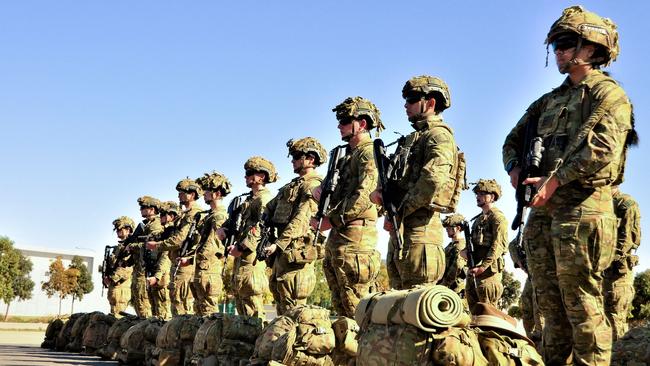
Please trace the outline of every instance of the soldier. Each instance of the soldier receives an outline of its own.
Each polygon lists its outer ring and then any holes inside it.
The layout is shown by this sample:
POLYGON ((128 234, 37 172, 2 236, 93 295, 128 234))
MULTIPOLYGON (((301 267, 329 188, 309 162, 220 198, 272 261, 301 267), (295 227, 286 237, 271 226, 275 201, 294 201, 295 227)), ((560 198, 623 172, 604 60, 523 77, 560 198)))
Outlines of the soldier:
POLYGON ((635 252, 641 242, 640 213, 638 204, 630 195, 620 192, 619 186, 612 187, 613 193, 614 211, 618 219, 617 242, 614 259, 611 265, 604 271, 603 286, 605 306, 605 311, 611 323, 613 339, 615 341, 624 335, 628 329, 627 320, 635 293, 633 267, 637 265, 639 259, 635 252))
MULTIPOLYGON (((455 173, 458 151, 451 128, 443 121, 442 112, 451 106, 449 90, 445 82, 438 78, 424 75, 415 77, 407 81, 402 90, 407 117, 415 131, 402 140, 396 151, 406 155, 402 157, 406 163, 395 174, 397 191, 391 193, 397 196, 399 218, 402 228, 395 228, 386 220, 384 227, 393 233, 388 247, 387 266, 389 277, 397 289, 407 289, 419 284, 436 284, 444 275, 445 261, 440 212, 446 212, 455 188, 455 173), (401 253, 396 249, 395 230, 400 230, 404 244, 401 253)), ((381 187, 371 195, 373 202, 381 203, 381 187)))
MULTIPOLYGON (((167 251, 156 250, 152 252, 152 257, 150 260, 154 261, 152 275, 147 278, 149 286, 149 294, 152 304, 152 311, 154 316, 159 317, 166 320, 171 318, 172 314, 171 309, 171 301, 169 291, 171 268, 171 262, 167 251)), ((176 202, 171 201, 161 202, 159 215, 161 223, 164 229, 157 239, 162 241, 172 235, 175 229, 175 224, 180 214, 180 208, 176 202)))
MULTIPOLYGON (((187 178, 180 181, 176 187, 180 203, 184 208, 180 215, 174 232, 167 238, 161 241, 151 241, 147 242, 147 248, 151 250, 157 249, 169 252, 169 257, 172 263, 172 273, 177 272, 169 287, 172 306, 172 315, 194 314, 193 303, 193 297, 191 288, 194 275, 194 269, 193 258, 187 253, 181 253, 182 248, 186 240, 192 240, 193 228, 195 229, 200 218, 202 211, 196 201, 203 193, 201 188, 194 180, 187 178)), ((193 243, 188 243, 190 249, 193 243)))
MULTIPOLYGON (((340 178, 335 192, 331 195, 330 208, 323 220, 322 231, 332 228, 327 240, 323 268, 332 296, 332 305, 337 314, 353 318, 356 307, 361 298, 374 290, 380 267, 380 253, 376 250, 377 236, 376 224, 377 216, 377 206, 370 201, 370 193, 377 187, 378 175, 374 160, 372 142, 369 131, 375 127, 378 133, 383 129, 377 107, 370 101, 361 97, 349 97, 334 108, 342 140, 348 143, 347 152, 340 165, 340 178)), ((314 198, 319 201, 322 189, 319 187, 314 190, 314 198)), ((316 222, 312 219, 312 226, 316 228, 316 222)))
POLYGON ((315 139, 311 137, 295 140, 290 140, 287 144, 294 172, 299 176, 281 188, 275 198, 271 200, 266 207, 265 213, 276 232, 277 240, 266 249, 266 254, 273 259, 272 272, 270 280, 270 288, 275 301, 278 315, 282 315, 289 309, 301 304, 306 304, 306 299, 315 288, 316 280, 313 263, 318 258, 318 251, 312 243, 314 238, 310 225, 310 219, 317 211, 318 205, 312 195, 312 191, 321 185, 322 178, 314 169, 327 161, 327 153, 321 144, 315 139))
POLYGON ((544 321, 542 353, 547 364, 609 365, 611 353, 612 333, 603 308, 602 273, 609 265, 614 255, 616 220, 613 209, 611 184, 622 180, 626 141, 631 142, 633 129, 630 102, 622 88, 598 68, 615 60, 619 52, 618 35, 614 22, 574 5, 564 10, 561 16, 551 27, 545 43, 552 47, 559 72, 568 75, 563 84, 535 101, 506 138, 503 148, 503 164, 515 187, 530 150, 524 146, 530 134, 541 139, 544 149, 539 166, 539 176, 526 179, 522 184, 534 184, 538 193, 533 197, 524 235, 524 244, 534 290, 544 321))
POLYGON ((535 295, 533 291, 531 278, 527 269, 527 260, 525 256, 517 247, 518 243, 516 238, 510 242, 508 247, 511 258, 516 268, 520 268, 528 275, 519 299, 519 307, 521 311, 523 326, 527 335, 536 345, 539 349, 541 346, 541 340, 543 325, 543 320, 539 311, 535 295))
POLYGON ((233 283, 237 312, 242 315, 255 316, 265 319, 263 295, 268 289, 268 280, 265 270, 265 263, 256 260, 256 252, 257 244, 260 238, 260 223, 265 207, 271 199, 271 195, 266 185, 277 181, 278 177, 274 165, 269 161, 256 155, 247 160, 244 165, 246 185, 252 190, 241 207, 242 229, 237 233, 228 233, 224 227, 228 227, 228 221, 217 232, 219 239, 223 241, 227 235, 235 235, 235 244, 228 248, 229 254, 235 257, 233 283))
MULTIPOLYGON (((132 304, 138 316, 143 317, 149 317, 152 315, 151 300, 148 295, 145 262, 145 257, 148 253, 142 242, 137 242, 129 244, 133 266, 132 297, 132 304)), ((143 236, 150 236, 158 234, 163 230, 157 215, 160 207, 160 200, 147 196, 143 196, 138 199, 141 214, 144 219, 142 223, 144 224, 143 236)))
MULTIPOLYGON (((110 306, 110 313, 117 318, 121 317, 120 313, 126 309, 131 298, 131 278, 133 269, 129 262, 128 255, 124 256, 126 250, 125 246, 120 243, 114 251, 112 257, 112 262, 109 264, 115 269, 112 275, 103 279, 104 283, 108 288, 108 298, 110 306)), ((126 239, 135 229, 135 223, 130 217, 122 216, 112 222, 115 231, 120 242, 126 239)))
POLYGON ((216 232, 227 219, 227 212, 222 202, 224 197, 231 193, 231 183, 224 175, 215 172, 205 175, 197 180, 204 191, 204 200, 210 207, 209 213, 201 223, 199 230, 200 239, 196 248, 194 261, 195 265, 194 283, 193 287, 194 291, 195 305, 198 315, 209 315, 218 311, 219 296, 222 292, 223 284, 221 276, 224 263, 224 244, 216 237, 216 232))
POLYGON ((496 307, 503 292, 502 273, 505 267, 504 255, 506 250, 508 229, 508 223, 504 215, 494 204, 501 195, 501 188, 495 180, 489 179, 480 179, 472 190, 476 196, 477 206, 481 208, 482 212, 472 219, 471 238, 474 252, 472 256, 475 267, 469 269, 467 278, 466 290, 468 302, 470 309, 478 302, 489 303, 496 307))
POLYGON ((444 275, 438 284, 445 286, 449 288, 458 294, 465 299, 465 282, 467 266, 467 260, 460 255, 461 251, 465 250, 466 242, 464 235, 463 226, 465 223, 465 218, 459 214, 452 214, 444 218, 442 224, 446 231, 448 238, 453 241, 445 248, 445 261, 446 265, 444 275))

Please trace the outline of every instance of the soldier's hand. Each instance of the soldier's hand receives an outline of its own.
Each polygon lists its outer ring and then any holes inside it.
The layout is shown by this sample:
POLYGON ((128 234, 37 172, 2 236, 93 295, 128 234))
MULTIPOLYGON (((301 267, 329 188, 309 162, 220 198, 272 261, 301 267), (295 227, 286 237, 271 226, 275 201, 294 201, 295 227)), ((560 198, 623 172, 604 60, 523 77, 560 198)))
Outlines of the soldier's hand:
POLYGON ((182 267, 186 266, 190 264, 190 260, 187 258, 180 258, 179 261, 180 266, 182 267))
POLYGON ((149 286, 154 286, 156 285, 158 281, 156 277, 151 277, 147 278, 147 279, 149 286))
POLYGON ((153 250, 155 250, 158 244, 157 242, 153 241, 147 241, 146 244, 146 249, 153 250))
POLYGON ((272 254, 276 252, 277 248, 277 245, 275 244, 273 244, 265 248, 265 253, 267 256, 271 256, 272 254))
POLYGON ((371 193, 370 196, 370 201, 378 205, 382 205, 383 203, 382 190, 378 189, 377 189, 371 193))
POLYGON ((548 177, 536 177, 527 179, 522 183, 527 184, 534 184, 537 189, 537 193, 533 198, 531 202, 531 207, 540 207, 546 204, 552 196, 559 185, 558 179, 554 176, 549 179, 548 177))
POLYGON ((320 199, 322 191, 322 187, 318 186, 312 190, 312 194, 314 198, 316 201, 320 201, 320 199))
POLYGON ((462 258, 466 260, 468 259, 467 256, 467 249, 462 249, 459 253, 459 254, 462 258))
POLYGON ((107 287, 109 286, 111 282, 109 278, 107 277, 106 276, 103 280, 103 284, 107 287))
POLYGON ((384 218, 383 229, 386 231, 390 232, 394 231, 394 228, 391 221, 387 218, 386 217, 384 218))
POLYGON ((230 255, 234 257, 239 257, 243 254, 242 253, 237 247, 237 245, 232 245, 228 247, 229 252, 229 256, 230 255))
POLYGON ((485 272, 486 268, 480 267, 475 267, 469 270, 470 274, 471 274, 474 276, 478 276, 485 272))
POLYGON ((516 189, 517 187, 520 171, 521 173, 521 168, 517 166, 511 170, 509 174, 512 187, 516 189))
POLYGON ((332 225, 329 219, 330 218, 324 217, 322 219, 320 231, 323 232, 324 232, 331 229, 332 227, 332 225))
POLYGON ((219 228, 218 230, 217 228, 216 234, 219 240, 222 241, 226 239, 226 234, 224 229, 223 228, 219 228))

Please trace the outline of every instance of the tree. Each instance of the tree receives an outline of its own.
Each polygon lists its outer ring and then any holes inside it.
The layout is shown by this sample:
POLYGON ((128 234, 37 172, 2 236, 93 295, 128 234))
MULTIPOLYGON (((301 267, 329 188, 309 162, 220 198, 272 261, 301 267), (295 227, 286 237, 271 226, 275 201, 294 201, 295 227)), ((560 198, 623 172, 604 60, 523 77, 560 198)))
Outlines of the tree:
POLYGON ((506 311, 509 307, 517 302, 520 296, 521 283, 514 278, 513 274, 505 270, 504 269, 502 278, 502 282, 504 290, 502 295, 498 302, 498 307, 502 310, 506 311))
POLYGON ((79 271, 74 268, 65 269, 63 265, 61 256, 57 256, 55 260, 49 265, 49 277, 48 281, 42 283, 42 291, 43 289, 49 298, 57 294, 59 298, 59 309, 58 314, 60 317, 61 311, 61 304, 63 299, 72 294, 77 285, 77 279, 79 275, 79 271))
POLYGON ((78 275, 77 279, 76 284, 72 290, 72 298, 71 313, 75 312, 74 311, 74 303, 75 299, 82 300, 84 295, 89 293, 93 291, 94 286, 92 280, 92 276, 87 267, 83 262, 82 258, 78 256, 74 256, 70 265, 69 264, 69 269, 74 269, 78 271, 78 275))
POLYGON ((639 273, 635 276, 634 283, 635 295, 632 302, 633 307, 631 313, 634 320, 638 321, 650 318, 650 270, 646 270, 646 271, 639 273))
POLYGON ((34 282, 30 279, 29 275, 33 267, 31 260, 25 256, 13 246, 13 241, 6 237, 0 237, 0 297, 6 305, 4 321, 7 321, 10 305, 16 298, 20 301, 30 299, 34 286, 34 282))
POLYGON ((307 303, 320 306, 331 310, 332 305, 331 300, 331 293, 326 280, 323 269, 322 264, 322 260, 319 260, 314 263, 314 265, 316 276, 316 284, 314 290, 307 300, 307 303))

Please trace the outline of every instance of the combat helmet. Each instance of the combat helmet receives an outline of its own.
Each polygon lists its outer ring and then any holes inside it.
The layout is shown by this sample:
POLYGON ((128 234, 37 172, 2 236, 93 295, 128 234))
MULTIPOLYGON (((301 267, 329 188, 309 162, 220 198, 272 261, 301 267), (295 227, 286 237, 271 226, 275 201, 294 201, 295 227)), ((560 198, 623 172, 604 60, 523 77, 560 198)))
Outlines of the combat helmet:
POLYGON ((231 192, 231 184, 229 180, 223 175, 219 173, 212 171, 214 172, 204 174, 204 176, 197 178, 196 182, 201 186, 203 190, 216 192, 217 191, 221 191, 221 196, 224 197, 231 192))
POLYGON ((402 90, 402 96, 405 100, 409 96, 420 94, 425 96, 433 94, 436 99, 437 106, 436 111, 440 112, 450 107, 451 103, 449 89, 446 83, 441 78, 425 75, 417 76, 410 79, 406 82, 402 90), (437 98, 434 93, 440 93, 437 98))
POLYGON ((380 118, 380 110, 369 100, 359 96, 349 97, 332 109, 332 111, 336 113, 336 117, 339 122, 352 118, 358 119, 362 116, 365 116, 370 130, 370 129, 375 128, 378 135, 385 128, 380 118))
POLYGON ((177 216, 179 216, 181 212, 180 206, 176 202, 172 201, 165 201, 167 202, 162 202, 160 206, 160 211, 161 215, 166 214, 174 214, 177 216))
MULTIPOLYGON (((605 52, 602 54, 595 53, 592 63, 598 65, 608 65, 615 60, 620 52, 617 28, 616 24, 608 18, 604 18, 592 12, 586 10, 581 6, 572 6, 565 9, 559 19, 554 22, 549 31, 546 38, 545 43, 547 47, 563 34, 572 33, 577 34, 581 40, 585 40, 604 47, 605 52)), ((578 49, 582 44, 578 43, 578 49)))
POLYGON ((465 222, 465 218, 463 215, 455 213, 456 214, 449 215, 445 217, 442 221, 442 224, 444 228, 450 227, 463 226, 465 222))
POLYGON ((125 228, 130 228, 132 232, 135 230, 135 225, 134 221, 130 218, 126 216, 120 216, 112 222, 115 231, 125 228))
POLYGON ((246 161, 243 168, 247 171, 251 170, 254 171, 264 172, 266 175, 266 183, 272 183, 278 181, 278 176, 274 166, 270 161, 262 157, 258 156, 253 156, 246 161))
POLYGON ((493 179, 479 179, 479 180, 473 189, 473 193, 484 192, 491 193, 495 195, 494 201, 497 201, 501 195, 501 188, 499 184, 493 179))
POLYGON ((176 186, 176 190, 180 192, 192 192, 196 193, 197 200, 203 193, 203 191, 201 187, 196 181, 191 179, 188 176, 188 178, 187 178, 180 180, 176 186))
POLYGON ((291 139, 287 142, 287 146, 289 150, 289 156, 297 152, 305 154, 312 153, 317 159, 314 165, 319 166, 327 162, 327 153, 323 146, 313 137, 307 137, 296 140, 291 139))
POLYGON ((137 199, 138 203, 141 207, 152 207, 156 209, 156 211, 160 211, 160 204, 161 202, 157 199, 150 196, 143 196, 137 199))

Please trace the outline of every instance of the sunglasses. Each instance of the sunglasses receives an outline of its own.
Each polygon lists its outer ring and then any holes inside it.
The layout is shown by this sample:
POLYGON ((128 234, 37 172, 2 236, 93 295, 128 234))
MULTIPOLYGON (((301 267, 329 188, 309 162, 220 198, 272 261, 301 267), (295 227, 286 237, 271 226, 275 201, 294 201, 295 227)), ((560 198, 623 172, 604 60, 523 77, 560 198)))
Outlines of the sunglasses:
POLYGON ((339 120, 339 124, 343 126, 348 125, 350 125, 353 121, 354 119, 349 117, 342 120, 339 120))
POLYGON ((577 47, 578 42, 578 38, 576 37, 560 37, 551 43, 551 44, 553 51, 565 51, 569 49, 577 47))
POLYGON ((255 170, 246 170, 245 172, 245 176, 251 176, 257 173, 259 173, 259 171, 255 170))
POLYGON ((413 104, 419 102, 425 98, 421 95, 416 95, 418 96, 407 96, 405 99, 406 103, 411 104, 413 104))
POLYGON ((300 153, 293 153, 291 154, 292 160, 299 160, 306 154, 300 153))

